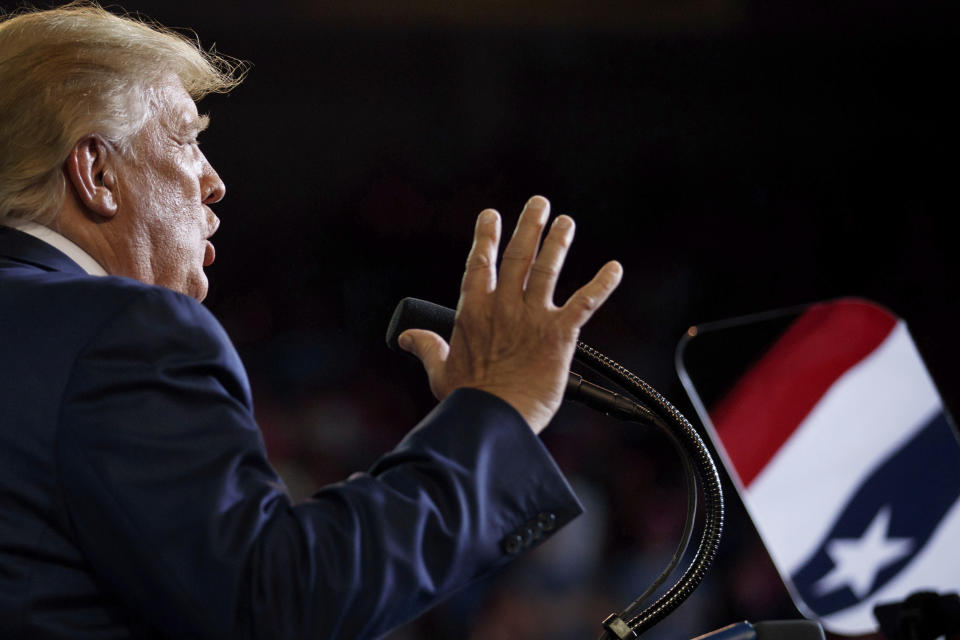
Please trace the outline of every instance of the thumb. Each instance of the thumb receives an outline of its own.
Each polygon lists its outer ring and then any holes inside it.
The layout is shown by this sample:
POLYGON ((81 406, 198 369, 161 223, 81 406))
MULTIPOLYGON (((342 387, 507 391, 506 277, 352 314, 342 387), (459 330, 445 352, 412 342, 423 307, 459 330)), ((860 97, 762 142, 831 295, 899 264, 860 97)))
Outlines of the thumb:
POLYGON ((441 373, 449 352, 449 344, 434 332, 420 329, 410 329, 405 331, 398 336, 398 345, 406 351, 417 357, 423 365, 431 384, 431 388, 436 392, 435 384, 441 373))

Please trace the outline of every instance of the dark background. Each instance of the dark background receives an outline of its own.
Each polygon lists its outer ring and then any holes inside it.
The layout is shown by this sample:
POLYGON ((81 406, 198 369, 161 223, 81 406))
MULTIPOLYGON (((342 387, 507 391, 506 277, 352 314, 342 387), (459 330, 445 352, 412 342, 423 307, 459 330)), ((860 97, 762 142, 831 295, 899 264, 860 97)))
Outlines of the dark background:
MULTIPOLYGON (((956 276, 954 217, 957 31, 944 3, 876 1, 792 2, 785 0, 573 1, 365 2, 130 2, 123 4, 171 26, 193 28, 204 45, 254 63, 248 80, 231 95, 210 97, 199 106, 214 119, 202 147, 228 186, 228 197, 214 209, 222 219, 207 305, 224 323, 248 367, 269 452, 296 495, 370 465, 434 405, 419 364, 385 349, 382 335, 397 300, 411 295, 453 306, 476 213, 497 207, 511 227, 525 199, 538 192, 578 221, 578 235, 559 289, 561 300, 611 257, 625 265, 625 281, 581 336, 652 384, 698 422, 673 367, 676 342, 691 324, 842 296, 864 296, 889 307, 906 320, 950 408, 959 406, 956 276)), ((596 638, 602 617, 627 605, 665 565, 681 529, 684 505, 678 461, 662 435, 565 407, 543 438, 584 498, 591 515, 505 573, 466 591, 392 638, 596 638)), ((731 495, 727 534, 716 567, 690 601, 646 637, 688 638, 741 619, 760 620, 796 616, 737 499, 731 495)))

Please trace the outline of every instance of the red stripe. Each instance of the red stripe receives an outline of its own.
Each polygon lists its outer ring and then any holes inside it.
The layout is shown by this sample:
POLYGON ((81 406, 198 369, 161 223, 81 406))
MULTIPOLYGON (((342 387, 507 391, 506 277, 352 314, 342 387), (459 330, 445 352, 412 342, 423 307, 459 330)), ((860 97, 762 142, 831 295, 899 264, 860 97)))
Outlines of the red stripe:
POLYGON ((800 316, 761 359, 738 382, 734 389, 710 411, 710 416, 725 450, 745 487, 750 484, 837 379, 877 348, 887 338, 898 319, 880 306, 860 300, 847 299, 813 305, 800 316))

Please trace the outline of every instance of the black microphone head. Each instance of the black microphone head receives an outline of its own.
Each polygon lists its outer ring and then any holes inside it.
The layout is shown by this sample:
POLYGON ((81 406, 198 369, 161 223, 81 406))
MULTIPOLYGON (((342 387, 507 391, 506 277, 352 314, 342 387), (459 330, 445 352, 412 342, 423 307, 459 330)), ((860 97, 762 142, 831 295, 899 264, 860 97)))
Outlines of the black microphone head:
POLYGON ((454 328, 455 310, 423 300, 408 297, 399 302, 394 312, 387 329, 386 338, 387 345, 394 350, 400 350, 397 341, 398 336, 405 330, 415 328, 433 331, 448 341, 454 328))

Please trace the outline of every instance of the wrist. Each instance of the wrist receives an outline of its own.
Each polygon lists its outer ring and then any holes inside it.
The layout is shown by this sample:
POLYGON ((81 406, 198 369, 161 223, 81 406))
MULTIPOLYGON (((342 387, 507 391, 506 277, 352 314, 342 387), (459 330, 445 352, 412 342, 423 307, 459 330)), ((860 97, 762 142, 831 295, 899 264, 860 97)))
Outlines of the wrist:
POLYGON ((477 385, 468 387, 482 391, 495 396, 512 407, 520 415, 535 434, 539 434, 549 423, 555 412, 538 399, 513 389, 501 387, 494 385, 477 385))

